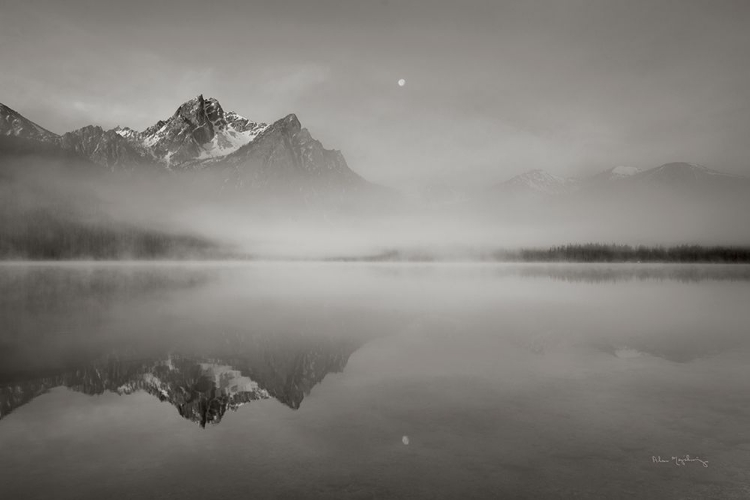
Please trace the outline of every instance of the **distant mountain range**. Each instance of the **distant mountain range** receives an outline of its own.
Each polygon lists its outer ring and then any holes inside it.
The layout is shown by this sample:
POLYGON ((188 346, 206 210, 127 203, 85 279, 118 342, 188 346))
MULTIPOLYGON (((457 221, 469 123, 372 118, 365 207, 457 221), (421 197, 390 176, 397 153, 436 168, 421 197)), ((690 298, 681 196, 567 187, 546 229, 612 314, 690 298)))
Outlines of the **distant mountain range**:
POLYGON ((750 178, 721 172, 697 164, 684 162, 672 162, 650 169, 641 169, 633 167, 619 166, 602 171, 592 175, 580 177, 558 177, 542 170, 532 170, 521 174, 493 186, 490 191, 496 195, 513 197, 530 195, 539 196, 557 196, 617 188, 696 188, 700 189, 708 187, 750 188, 750 178))
MULTIPOLYGON (((78 158, 110 170, 203 171, 218 173, 224 186, 264 189, 278 187, 308 194, 327 189, 337 192, 358 192, 378 188, 350 169, 340 151, 326 149, 303 128, 295 115, 291 114, 269 125, 224 110, 218 100, 199 95, 179 106, 171 117, 161 120, 141 131, 119 126, 109 131, 93 124, 58 136, 0 103, 0 140, 0 155, 38 153, 47 157, 78 158)), ((710 186, 750 187, 750 178, 724 173, 691 163, 675 162, 644 170, 632 167, 618 166, 588 176, 564 178, 539 170, 530 170, 491 187, 490 196, 513 198, 528 196, 546 197, 613 188, 624 188, 649 185, 660 187, 693 187, 710 186)), ((465 193, 459 195, 452 186, 438 191, 430 190, 422 195, 431 203, 465 201, 476 196, 465 193)))
POLYGON ((160 171, 212 170, 233 186, 247 188, 282 187, 305 191, 312 191, 329 188, 339 192, 358 191, 375 187, 349 168, 341 152, 326 149, 303 128, 295 115, 291 114, 269 125, 247 119, 234 112, 225 112, 218 100, 200 95, 179 106, 173 115, 141 131, 119 126, 109 131, 93 124, 58 136, 0 103, 0 136, 10 140, 0 142, 0 155, 42 152, 47 158, 56 154, 69 160, 72 155, 110 170, 146 169, 160 171))

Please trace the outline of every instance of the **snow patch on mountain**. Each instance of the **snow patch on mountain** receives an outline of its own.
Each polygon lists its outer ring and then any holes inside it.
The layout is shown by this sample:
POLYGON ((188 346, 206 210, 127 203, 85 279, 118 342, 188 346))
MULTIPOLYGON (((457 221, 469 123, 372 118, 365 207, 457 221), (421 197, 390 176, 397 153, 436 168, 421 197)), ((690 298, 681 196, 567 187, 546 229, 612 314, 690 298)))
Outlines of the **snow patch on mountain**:
POLYGON ((223 133, 216 134, 210 142, 202 145, 203 150, 197 158, 199 160, 222 157, 232 153, 236 151, 243 146, 248 144, 254 140, 261 132, 267 128, 267 125, 261 124, 243 131, 235 130, 232 125, 228 125, 223 133))
POLYGON ((135 141, 139 141, 139 133, 136 131, 127 127, 121 127, 119 126, 114 129, 115 133, 124 138, 130 140, 135 141))

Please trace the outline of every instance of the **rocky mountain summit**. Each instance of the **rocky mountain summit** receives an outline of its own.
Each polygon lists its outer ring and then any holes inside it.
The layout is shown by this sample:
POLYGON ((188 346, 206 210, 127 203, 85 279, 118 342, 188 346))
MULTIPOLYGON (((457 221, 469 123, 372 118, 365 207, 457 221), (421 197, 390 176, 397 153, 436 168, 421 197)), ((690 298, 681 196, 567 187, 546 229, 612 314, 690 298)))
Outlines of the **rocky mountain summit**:
POLYGON ((139 134, 121 133, 121 136, 142 144, 148 149, 156 160, 170 167, 178 167, 184 163, 223 157, 251 142, 268 126, 264 123, 253 122, 233 112, 226 113, 216 99, 199 96, 181 105, 169 119, 159 121, 139 134))

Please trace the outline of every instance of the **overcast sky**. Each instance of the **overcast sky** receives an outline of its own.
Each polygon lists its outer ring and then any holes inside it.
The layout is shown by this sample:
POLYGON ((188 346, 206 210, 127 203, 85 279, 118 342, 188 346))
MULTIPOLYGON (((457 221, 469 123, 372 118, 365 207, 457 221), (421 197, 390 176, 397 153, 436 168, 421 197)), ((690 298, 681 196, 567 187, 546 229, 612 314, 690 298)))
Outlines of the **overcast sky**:
POLYGON ((726 171, 750 174, 750 0, 532 1, 262 0, 195 1, 121 0, 0 0, 0 101, 58 134, 92 123, 108 127, 123 125, 140 130, 171 115, 180 103, 200 93, 217 98, 224 108, 258 121, 273 121, 291 112, 327 147, 342 150, 351 168, 373 181, 394 185, 440 181, 472 184, 499 181, 528 169, 542 168, 559 175, 575 175, 619 165, 649 167, 670 161, 692 161, 726 171))

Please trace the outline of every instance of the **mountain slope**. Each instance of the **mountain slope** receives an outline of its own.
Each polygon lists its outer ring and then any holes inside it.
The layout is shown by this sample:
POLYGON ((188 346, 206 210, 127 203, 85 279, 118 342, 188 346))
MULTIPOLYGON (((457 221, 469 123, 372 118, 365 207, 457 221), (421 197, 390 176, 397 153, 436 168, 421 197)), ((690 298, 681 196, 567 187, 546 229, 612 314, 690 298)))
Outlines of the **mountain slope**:
POLYGON ((269 126, 253 141, 227 157, 221 164, 227 181, 237 187, 280 187, 308 192, 329 189, 342 192, 346 192, 363 188, 369 184, 364 179, 350 169, 340 151, 325 149, 320 142, 312 138, 307 129, 303 128, 295 114, 291 114, 269 126))
POLYGON ((130 140, 115 130, 104 131, 100 126, 89 126, 64 134, 59 141, 60 146, 64 149, 75 152, 98 164, 112 169, 117 167, 130 168, 139 165, 153 164, 153 157, 148 150, 139 145, 137 141, 130 140))
POLYGON ((636 175, 632 176, 633 181, 643 184, 647 183, 674 186, 686 186, 700 184, 731 184, 737 182, 743 183, 748 181, 749 179, 745 177, 721 172, 697 164, 684 162, 674 162, 665 164, 652 169, 640 172, 636 175))
POLYGON ((60 137, 24 117, 19 113, 0 102, 0 135, 10 136, 50 143, 56 142, 60 137))

